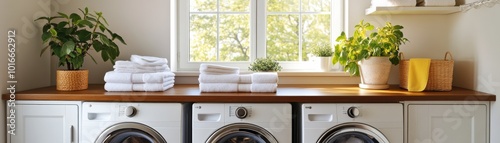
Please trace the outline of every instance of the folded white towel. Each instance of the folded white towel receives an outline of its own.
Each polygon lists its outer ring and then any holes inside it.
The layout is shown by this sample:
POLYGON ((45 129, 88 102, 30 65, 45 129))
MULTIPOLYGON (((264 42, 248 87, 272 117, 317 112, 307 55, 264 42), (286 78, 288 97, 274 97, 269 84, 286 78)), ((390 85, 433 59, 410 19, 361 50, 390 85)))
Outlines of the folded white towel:
POLYGON ((201 64, 200 67, 200 73, 209 74, 239 74, 239 68, 237 67, 224 66, 220 65, 212 64, 201 64))
POLYGON ((236 83, 200 83, 199 86, 200 91, 203 92, 238 92, 238 84, 236 83))
POLYGON ((276 92, 277 90, 277 84, 275 83, 252 83, 251 86, 251 92, 276 92))
POLYGON ((252 76, 252 83, 277 83, 278 81, 278 74, 275 72, 260 72, 256 73, 253 73, 252 76))
POLYGON ((165 58, 155 57, 149 56, 131 55, 130 61, 137 63, 141 65, 146 65, 155 66, 166 65, 168 64, 168 60, 165 58))
POLYGON ((174 86, 174 82, 173 80, 162 83, 148 83, 142 84, 122 83, 105 83, 105 85, 104 87, 106 91, 111 91, 109 92, 115 91, 119 91, 117 92, 124 91, 164 91, 169 89, 173 87, 174 86))
POLYGON ((114 66, 112 67, 115 68, 129 68, 140 69, 151 70, 155 70, 170 69, 168 65, 165 64, 165 65, 152 66, 148 65, 142 65, 129 61, 116 61, 114 66))
POLYGON ((419 1, 418 4, 420 6, 453 6, 457 3, 456 2, 455 0, 421 0, 423 1, 419 1))
POLYGON ((238 83, 239 81, 239 75, 234 74, 220 75, 215 75, 203 74, 204 73, 200 74, 198 79, 200 83, 238 83))
POLYGON ((252 74, 246 74, 244 75, 239 75, 239 83, 246 83, 251 84, 252 82, 252 74))
POLYGON ((170 69, 166 69, 152 70, 139 69, 131 68, 115 68, 114 70, 115 72, 126 73, 149 73, 164 72, 170 72, 170 69))
POLYGON ((371 3, 372 6, 416 6, 417 3, 416 0, 372 0, 371 3))
POLYGON ((238 84, 238 92, 251 92, 251 90, 252 84, 238 84))
POLYGON ((104 79, 105 82, 118 83, 162 83, 169 80, 173 80, 175 75, 175 74, 171 72, 167 72, 147 73, 124 73, 112 71, 110 71, 105 74, 104 79))

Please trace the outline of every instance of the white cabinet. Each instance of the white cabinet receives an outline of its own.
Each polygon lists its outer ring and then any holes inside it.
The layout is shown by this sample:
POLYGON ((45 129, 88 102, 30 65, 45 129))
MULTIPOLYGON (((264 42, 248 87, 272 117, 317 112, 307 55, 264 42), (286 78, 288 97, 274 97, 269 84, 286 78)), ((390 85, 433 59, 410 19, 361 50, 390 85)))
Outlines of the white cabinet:
POLYGON ((489 116, 488 112, 488 104, 434 104, 430 105, 420 104, 411 104, 407 106, 407 143, 485 143, 489 142, 488 136, 489 132, 488 127, 488 120, 489 116))
POLYGON ((79 104, 66 104, 63 102, 53 102, 48 104, 44 102, 23 102, 18 104, 14 107, 15 113, 15 135, 9 134, 9 143, 78 143, 78 136, 79 104))

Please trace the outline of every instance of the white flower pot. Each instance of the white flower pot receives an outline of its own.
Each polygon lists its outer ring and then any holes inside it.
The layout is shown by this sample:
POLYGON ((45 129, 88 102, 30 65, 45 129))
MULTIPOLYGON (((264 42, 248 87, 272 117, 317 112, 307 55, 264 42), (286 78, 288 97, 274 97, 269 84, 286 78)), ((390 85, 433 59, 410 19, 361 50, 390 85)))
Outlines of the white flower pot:
POLYGON ((330 71, 332 68, 332 64, 331 57, 317 57, 320 68, 321 71, 326 72, 330 71))
POLYGON ((391 61, 390 63, 389 57, 370 57, 370 58, 362 60, 358 62, 361 79, 361 81, 360 88, 369 89, 385 89, 389 88, 388 81, 390 73, 391 65, 391 61))

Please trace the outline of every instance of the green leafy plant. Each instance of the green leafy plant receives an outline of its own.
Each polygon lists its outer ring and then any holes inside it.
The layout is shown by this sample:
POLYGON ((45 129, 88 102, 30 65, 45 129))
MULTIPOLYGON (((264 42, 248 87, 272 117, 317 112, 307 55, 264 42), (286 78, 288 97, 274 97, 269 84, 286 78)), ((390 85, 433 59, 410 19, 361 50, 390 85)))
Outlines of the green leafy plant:
POLYGON ((248 69, 251 71, 258 72, 274 72, 281 71, 282 68, 277 61, 273 60, 269 58, 258 58, 257 60, 252 63, 248 69))
POLYGON ((333 51, 331 47, 329 46, 331 45, 318 45, 317 47, 312 50, 312 54, 318 57, 328 57, 332 56, 334 52, 333 51))
POLYGON ((332 64, 340 63, 340 65, 344 66, 344 70, 349 72, 352 75, 359 75, 359 68, 357 64, 360 60, 368 58, 374 56, 388 56, 390 60, 393 65, 397 65, 399 62, 399 46, 404 43, 408 41, 408 39, 404 37, 403 32, 401 31, 404 27, 400 25, 393 25, 388 21, 385 26, 377 29, 377 31, 370 34, 367 33, 373 30, 374 26, 367 22, 366 23, 362 20, 360 23, 355 26, 354 33, 352 37, 347 37, 343 31, 341 34, 336 40, 339 43, 335 45, 334 55, 332 59, 332 64))
POLYGON ((95 50, 96 52, 100 52, 102 58, 105 62, 109 60, 114 64, 116 57, 119 56, 120 52, 118 45, 113 40, 119 40, 122 44, 126 44, 122 37, 116 33, 114 33, 107 27, 108 23, 101 12, 89 13, 88 7, 83 10, 79 9, 83 15, 72 13, 69 15, 59 12, 59 16, 49 17, 40 17, 34 21, 42 20, 46 20, 47 23, 43 26, 42 37, 43 43, 48 45, 43 48, 40 54, 41 56, 50 46, 51 54, 59 57, 59 66, 66 66, 68 70, 77 70, 81 68, 83 64, 85 55, 89 55, 94 62, 97 63, 93 57, 88 52, 91 50, 95 50))

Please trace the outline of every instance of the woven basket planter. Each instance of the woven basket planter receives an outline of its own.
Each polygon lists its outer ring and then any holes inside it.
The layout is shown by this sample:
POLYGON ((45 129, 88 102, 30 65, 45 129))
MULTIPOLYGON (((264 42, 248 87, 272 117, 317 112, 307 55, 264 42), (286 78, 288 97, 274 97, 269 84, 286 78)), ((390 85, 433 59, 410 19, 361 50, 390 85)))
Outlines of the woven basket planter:
POLYGON ((84 90, 88 88, 88 70, 57 70, 56 75, 56 89, 62 91, 69 91, 84 90))

